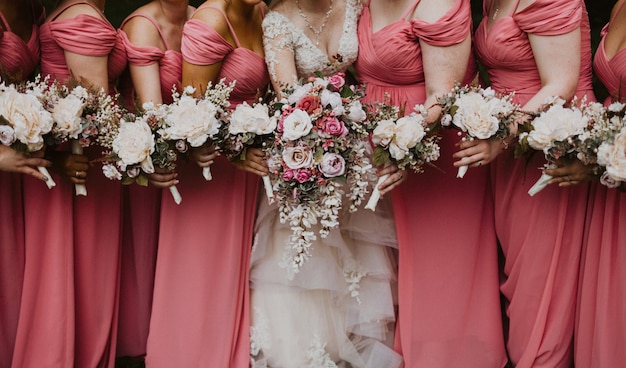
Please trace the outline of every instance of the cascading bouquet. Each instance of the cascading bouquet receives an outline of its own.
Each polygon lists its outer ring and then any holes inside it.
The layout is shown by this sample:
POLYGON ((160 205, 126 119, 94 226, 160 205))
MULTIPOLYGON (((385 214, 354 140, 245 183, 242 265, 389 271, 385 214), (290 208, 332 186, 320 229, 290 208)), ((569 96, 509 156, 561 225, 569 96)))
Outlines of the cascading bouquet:
MULTIPOLYGON (((372 142, 376 146, 372 158, 374 165, 381 166, 390 163, 395 164, 401 171, 409 168, 418 173, 423 172, 423 165, 437 160, 440 154, 439 137, 429 133, 430 129, 425 126, 426 109, 421 105, 415 106, 414 111, 408 115, 400 117, 400 110, 397 106, 381 104, 371 106, 369 120, 375 123, 371 138, 372 142)), ((388 174, 380 177, 365 208, 374 211, 380 197, 378 186, 388 178, 388 174)))
MULTIPOLYGON (((272 145, 275 139, 277 123, 280 112, 276 111, 273 115, 269 115, 269 106, 260 102, 250 105, 245 102, 240 104, 231 112, 228 127, 227 135, 224 139, 220 148, 232 161, 245 160, 247 149, 252 147, 261 149, 265 151, 272 145)), ((267 198, 272 204, 274 197, 272 186, 269 176, 262 177, 267 198)))
MULTIPOLYGON (((166 125, 160 131, 161 137, 165 140, 174 141, 177 149, 181 152, 186 152, 189 147, 198 148, 210 140, 217 146, 221 145, 221 140, 228 134, 223 131, 226 127, 227 113, 230 104, 228 100, 236 82, 229 83, 228 86, 223 79, 215 84, 210 82, 201 98, 194 97, 195 88, 187 85, 181 94, 173 92, 174 101, 169 106, 167 114, 164 118, 166 125)), ((207 181, 212 179, 210 167, 204 167, 203 176, 207 181)))
MULTIPOLYGON (((439 98, 439 104, 443 107, 441 125, 445 127, 453 126, 465 133, 462 140, 485 139, 498 139, 503 140, 511 135, 510 127, 519 112, 519 106, 511 102, 514 95, 498 95, 490 88, 483 89, 477 86, 462 86, 456 85, 452 91, 439 98)), ((458 168, 457 178, 463 178, 468 169, 467 164, 458 168)))
MULTIPOLYGON (((154 166, 170 170, 176 167, 177 154, 171 143, 162 137, 161 131, 165 124, 164 118, 167 113, 168 105, 162 105, 156 106, 152 103, 145 103, 142 108, 142 112, 137 114, 128 114, 122 119, 118 130, 105 145, 109 150, 106 154, 102 169, 105 176, 112 180, 121 180, 123 184, 131 184, 135 182, 140 185, 147 186, 148 182, 147 174, 154 173, 154 166)), ((178 205, 183 200, 175 185, 169 188, 174 200, 178 205)))
MULTIPOLYGON (((53 123, 52 116, 40 101, 41 96, 37 94, 38 90, 24 85, 6 85, 3 81, 0 85, 0 143, 13 149, 25 155, 44 149, 44 136, 52 131, 53 123)), ((51 188, 56 185, 45 166, 36 168, 44 175, 47 186, 51 188)))
POLYGON ((366 126, 366 113, 359 100, 363 92, 345 84, 345 75, 341 73, 328 77, 312 77, 305 83, 286 90, 283 99, 274 102, 273 109, 279 112, 279 117, 275 142, 268 150, 268 164, 281 222, 290 224, 292 233, 281 267, 288 268, 288 276, 293 277, 311 255, 311 245, 316 236, 312 226, 320 222, 319 235, 324 239, 339 223, 339 213, 344 205, 344 194, 348 194, 349 212, 355 212, 367 193, 368 182, 366 178, 373 169, 366 153, 368 130, 366 126))
MULTIPOLYGON (((51 134, 53 144, 59 144, 70 140, 72 154, 83 155, 83 149, 92 145, 98 145, 105 146, 117 132, 123 112, 122 108, 117 103, 117 99, 107 94, 103 88, 99 89, 78 85, 71 87, 54 82, 47 88, 48 107, 51 112, 54 123, 51 134)), ((87 195, 85 184, 75 184, 76 195, 87 195)))
MULTIPOLYGON (((544 168, 555 168, 557 160, 565 158, 576 158, 578 143, 590 120, 574 102, 569 107, 565 107, 565 100, 555 97, 549 100, 530 122, 520 125, 518 129, 519 135, 519 144, 516 148, 515 155, 519 157, 531 149, 542 151, 547 161, 544 168)), ((553 177, 544 173, 528 192, 531 197, 545 188, 553 177)))

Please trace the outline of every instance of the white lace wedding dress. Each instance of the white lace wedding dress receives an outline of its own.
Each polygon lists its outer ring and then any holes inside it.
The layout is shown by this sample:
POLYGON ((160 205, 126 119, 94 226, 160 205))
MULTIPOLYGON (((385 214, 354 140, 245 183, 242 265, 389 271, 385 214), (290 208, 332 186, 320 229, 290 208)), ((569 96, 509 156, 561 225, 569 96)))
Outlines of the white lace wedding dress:
MULTIPOLYGON (((251 364, 253 368, 400 368, 402 357, 392 350, 395 304, 396 263, 392 251, 397 245, 390 203, 381 199, 375 213, 362 209, 355 213, 342 212, 340 219, 340 229, 333 230, 325 240, 318 236, 312 247, 312 256, 294 276, 283 262, 288 247, 291 230, 289 225, 280 223, 276 206, 269 206, 264 195, 260 195, 259 209, 256 221, 250 273, 251 297, 251 364)), ((270 72, 275 77, 275 70, 280 67, 274 47, 290 48, 294 53, 299 78, 305 78, 318 71, 327 76, 346 69, 356 60, 358 46, 356 30, 360 7, 358 0, 347 0, 346 13, 339 48, 340 59, 331 61, 308 37, 285 16, 275 11, 268 12, 263 23, 265 41, 278 38, 281 42, 266 42, 266 57, 270 72)))

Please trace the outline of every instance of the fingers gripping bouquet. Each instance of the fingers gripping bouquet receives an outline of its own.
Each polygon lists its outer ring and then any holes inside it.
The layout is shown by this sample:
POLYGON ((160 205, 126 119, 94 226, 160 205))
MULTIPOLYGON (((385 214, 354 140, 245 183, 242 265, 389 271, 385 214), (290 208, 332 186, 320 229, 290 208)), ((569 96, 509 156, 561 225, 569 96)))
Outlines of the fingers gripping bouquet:
POLYGON ((297 273, 307 259, 311 257, 311 244, 316 238, 313 225, 320 223, 319 235, 324 238, 339 224, 339 214, 344 204, 344 194, 349 202, 349 211, 355 212, 367 193, 368 182, 364 179, 372 167, 366 155, 366 148, 368 132, 365 125, 366 113, 359 100, 363 92, 345 84, 344 73, 328 77, 310 78, 308 82, 285 91, 286 98, 273 104, 273 108, 279 115, 276 138, 268 153, 268 164, 282 224, 288 222, 291 226, 292 234, 282 266, 288 269, 290 277, 297 273))
MULTIPOLYGON (((228 107, 230 106, 228 99, 235 85, 234 81, 227 85, 223 79, 215 84, 209 83, 201 99, 194 97, 195 88, 189 86, 185 88, 182 94, 173 93, 174 101, 170 106, 165 117, 166 126, 160 131, 164 140, 174 141, 177 149, 181 152, 186 152, 189 147, 197 148, 210 141, 218 148, 223 138, 228 134, 224 132, 226 125, 228 107)), ((210 167, 204 167, 203 176, 207 181, 212 179, 210 167)))
MULTIPOLYGON (((440 148, 438 144, 439 137, 429 134, 430 130, 426 125, 425 119, 427 111, 422 105, 415 106, 415 111, 408 115, 400 117, 399 107, 391 105, 380 104, 372 107, 370 114, 370 120, 376 123, 371 136, 372 142, 376 147, 373 154, 373 163, 378 166, 390 163, 396 164, 401 171, 409 168, 418 173, 423 171, 423 165, 436 161, 439 157, 440 148)), ((388 178, 388 174, 380 177, 365 208, 374 211, 380 197, 378 186, 388 178)))
MULTIPOLYGON (((504 139, 511 135, 510 127, 519 111, 519 106, 512 103, 512 95, 499 96, 490 88, 483 89, 477 86, 466 86, 462 87, 457 85, 452 91, 438 99, 443 109, 441 121, 441 125, 445 127, 454 127, 461 131, 459 135, 465 133, 462 140, 485 139, 504 139)), ((463 178, 468 169, 467 165, 458 168, 457 178, 463 178)))
MULTIPOLYGON (((39 89, 33 88, 35 84, 17 86, 13 85, 7 85, 3 82, 0 86, 0 143, 26 155, 44 149, 44 136, 52 130, 53 124, 52 116, 45 108, 41 101, 43 97, 39 89)), ((56 185, 45 167, 37 167, 44 176, 49 189, 56 185)))
MULTIPOLYGON (((555 168, 557 160, 577 157, 578 140, 588 126, 589 118, 574 103, 569 107, 565 107, 565 101, 556 97, 549 100, 531 121, 519 127, 519 144, 516 148, 516 156, 520 156, 531 149, 542 151, 547 161, 545 168, 555 168)), ((533 196, 545 188, 552 177, 543 173, 539 180, 528 191, 529 195, 533 196)))

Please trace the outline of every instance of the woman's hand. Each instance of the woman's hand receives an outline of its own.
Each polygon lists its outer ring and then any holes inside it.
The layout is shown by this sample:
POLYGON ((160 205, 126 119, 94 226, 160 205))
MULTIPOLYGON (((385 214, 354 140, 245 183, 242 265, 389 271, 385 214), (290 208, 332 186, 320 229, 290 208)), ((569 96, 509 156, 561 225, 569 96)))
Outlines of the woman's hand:
POLYGON ((164 169, 166 168, 155 167, 154 173, 148 174, 146 175, 150 184, 157 188, 165 188, 173 186, 179 183, 179 180, 176 179, 178 175, 174 170, 164 169))
POLYGON ((195 148, 191 148, 189 152, 190 156, 199 166, 203 168, 211 166, 214 162, 214 161, 220 154, 215 150, 215 146, 208 141, 204 145, 195 148))
POLYGON ((53 164, 49 161, 38 157, 27 157, 9 147, 0 144, 0 170, 3 171, 19 173, 29 175, 41 180, 45 180, 43 175, 35 168, 36 166, 49 167, 53 164))
POLYGON ((53 168, 56 172, 69 178, 72 183, 77 184, 85 184, 87 179, 89 164, 88 156, 72 154, 68 152, 54 152, 51 159, 53 163, 53 168))
MULTIPOLYGON (((456 167, 466 166, 473 167, 477 167, 488 164, 496 158, 502 151, 508 147, 508 142, 495 139, 474 139, 460 142, 456 145, 460 150, 453 154, 453 158, 459 159, 452 164, 456 167)), ((513 138, 509 138, 511 141, 513 138)))
POLYGON ((565 187, 577 185, 583 182, 594 180, 595 178, 593 171, 593 166, 586 165, 576 158, 572 160, 556 162, 560 166, 553 169, 546 169, 544 173, 553 177, 549 182, 549 184, 557 184, 561 187, 565 187))
POLYGON ((382 183, 378 186, 381 196, 385 195, 398 186, 405 180, 405 171, 400 169, 395 165, 389 165, 387 166, 378 168, 377 173, 378 177, 381 177, 385 175, 389 175, 389 177, 382 183))
POLYGON ((239 160, 233 163, 235 166, 242 170, 261 176, 265 176, 269 174, 269 170, 265 158, 265 154, 262 150, 255 148, 248 148, 246 152, 246 158, 243 160, 239 160))

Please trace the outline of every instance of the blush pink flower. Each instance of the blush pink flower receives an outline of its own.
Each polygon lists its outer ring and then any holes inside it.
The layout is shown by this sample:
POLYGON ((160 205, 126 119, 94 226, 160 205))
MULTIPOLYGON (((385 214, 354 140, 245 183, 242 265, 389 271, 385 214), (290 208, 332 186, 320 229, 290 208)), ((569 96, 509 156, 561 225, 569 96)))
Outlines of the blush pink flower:
POLYGON ((295 179, 300 183, 304 183, 308 181, 309 181, 311 175, 310 174, 308 171, 309 170, 298 170, 295 176, 295 179))
POLYGON ((324 116, 322 119, 323 129, 324 133, 328 134, 331 136, 344 137, 348 134, 348 130, 343 123, 344 122, 339 121, 336 117, 328 116, 324 116))
POLYGON ((341 176, 345 173, 345 159, 341 155, 334 153, 325 153, 319 166, 319 171, 328 178, 334 177, 341 176))
POLYGON ((329 82, 336 90, 340 90, 345 84, 345 73, 338 73, 328 78, 329 82))

